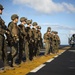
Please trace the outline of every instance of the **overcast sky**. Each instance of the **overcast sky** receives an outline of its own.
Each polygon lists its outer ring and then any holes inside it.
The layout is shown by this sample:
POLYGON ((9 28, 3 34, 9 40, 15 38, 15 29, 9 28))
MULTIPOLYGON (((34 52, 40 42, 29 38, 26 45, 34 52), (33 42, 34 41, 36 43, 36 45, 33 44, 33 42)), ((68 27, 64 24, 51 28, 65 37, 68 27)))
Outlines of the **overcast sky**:
POLYGON ((47 30, 47 26, 48 28, 49 26, 53 29, 51 30, 58 31, 59 34, 57 35, 59 35, 61 40, 61 44, 68 44, 68 37, 71 36, 72 33, 75 33, 75 0, 0 0, 0 5, 1 3, 4 7, 3 14, 2 13, 2 17, 5 21, 7 26, 8 24, 11 20, 11 15, 14 14, 18 14, 20 18, 21 17, 24 17, 22 16, 29 18, 27 19, 32 19, 33 21, 38 22, 38 26, 39 24, 42 28, 41 31, 43 35, 47 30))

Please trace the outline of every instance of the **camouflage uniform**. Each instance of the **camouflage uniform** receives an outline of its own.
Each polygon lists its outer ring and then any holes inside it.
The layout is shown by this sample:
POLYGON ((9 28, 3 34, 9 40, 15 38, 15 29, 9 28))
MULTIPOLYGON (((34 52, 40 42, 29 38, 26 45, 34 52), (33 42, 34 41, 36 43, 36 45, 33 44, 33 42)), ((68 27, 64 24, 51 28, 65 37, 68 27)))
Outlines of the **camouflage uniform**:
POLYGON ((24 24, 26 24, 26 22, 27 18, 23 17, 21 17, 20 20, 21 24, 18 25, 20 33, 19 38, 19 55, 18 62, 20 65, 22 58, 23 57, 25 57, 22 55, 25 55, 25 43, 26 33, 24 24))
POLYGON ((40 30, 42 28, 39 26, 37 26, 37 30, 38 38, 38 46, 37 55, 41 54, 40 53, 41 48, 43 47, 42 38, 42 34, 40 30))
POLYGON ((52 42, 51 47, 52 47, 51 50, 52 48, 52 53, 55 53, 55 40, 54 42, 55 36, 54 31, 51 32, 52 36, 51 34, 52 38, 51 44, 52 42))
MULTIPOLYGON (((4 65, 6 64, 3 64, 7 61, 5 61, 6 57, 5 59, 6 55, 6 50, 7 50, 5 38, 4 34, 8 34, 7 28, 3 19, 0 17, 0 73, 3 68, 4 70, 4 65)), ((2 5, 0 3, 0 10, 3 10, 4 9, 2 5)), ((1 12, 0 14, 2 14, 1 12)))
POLYGON ((47 31, 44 35, 44 41, 46 50, 45 51, 45 55, 47 55, 51 52, 50 48, 51 42, 51 32, 50 34, 51 29, 52 28, 48 27, 47 31))
POLYGON ((53 37, 53 52, 56 53, 58 52, 58 40, 60 43, 58 35, 55 35, 58 33, 56 31, 52 31, 53 37))
POLYGON ((54 37, 53 35, 54 40, 53 38, 54 48, 54 53, 56 53, 56 39, 57 41, 56 37, 55 32, 54 30, 53 33, 54 37))
POLYGON ((60 43, 60 39, 58 35, 57 36, 58 32, 55 32, 56 40, 56 53, 60 50, 58 50, 60 43))
POLYGON ((33 38, 34 42, 33 43, 34 46, 33 53, 35 57, 37 55, 38 45, 38 35, 36 27, 37 29, 37 23, 35 22, 33 22, 33 29, 32 27, 33 34, 33 38))
POLYGON ((15 61, 17 57, 19 50, 19 46, 18 48, 19 44, 19 30, 17 25, 18 19, 18 15, 14 14, 11 16, 12 22, 11 21, 8 25, 8 29, 10 30, 12 37, 13 41, 11 49, 13 50, 11 50, 12 54, 11 52, 12 56, 11 61, 12 61, 10 66, 13 67, 13 61, 15 65, 15 61), (15 24, 14 20, 17 19, 17 22, 15 24))
POLYGON ((25 51, 26 57, 26 61, 32 60, 33 58, 33 49, 32 45, 33 47, 32 42, 32 29, 30 28, 32 21, 33 20, 27 20, 26 23, 27 23, 27 27, 25 28, 27 35, 25 41, 25 51))

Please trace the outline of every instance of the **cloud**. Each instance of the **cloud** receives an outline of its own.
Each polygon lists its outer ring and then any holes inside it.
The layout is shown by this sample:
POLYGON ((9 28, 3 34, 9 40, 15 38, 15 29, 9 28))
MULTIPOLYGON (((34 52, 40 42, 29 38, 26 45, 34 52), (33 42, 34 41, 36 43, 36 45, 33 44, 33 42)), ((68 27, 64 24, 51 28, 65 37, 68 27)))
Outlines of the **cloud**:
POLYGON ((75 12, 75 8, 74 5, 73 5, 69 3, 69 4, 64 2, 60 3, 56 3, 52 1, 54 0, 13 0, 13 3, 16 4, 21 4, 29 7, 33 9, 42 13, 51 14, 49 13, 61 12, 65 12, 63 11, 70 12, 75 12))
POLYGON ((52 29, 63 30, 73 30, 74 32, 75 28, 75 27, 68 26, 66 25, 61 25, 57 23, 52 23, 54 24, 48 23, 40 23, 41 26, 51 27, 52 29))
POLYGON ((58 27, 56 27, 60 30, 62 29, 65 30, 75 30, 75 28, 73 27, 62 25, 58 25, 58 27))
POLYGON ((75 30, 70 30, 70 34, 75 34, 75 30))
POLYGON ((65 8, 65 10, 69 11, 70 12, 75 12, 75 6, 71 4, 63 3, 63 4, 65 8))

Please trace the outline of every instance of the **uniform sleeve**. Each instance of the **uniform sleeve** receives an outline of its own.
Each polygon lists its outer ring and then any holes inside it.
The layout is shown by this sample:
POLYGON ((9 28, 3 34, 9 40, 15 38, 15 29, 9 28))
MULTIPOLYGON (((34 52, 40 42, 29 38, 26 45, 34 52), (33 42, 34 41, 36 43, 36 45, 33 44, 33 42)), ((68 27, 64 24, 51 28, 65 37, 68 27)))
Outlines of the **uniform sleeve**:
POLYGON ((8 28, 11 32, 12 30, 12 25, 11 21, 8 25, 8 28))
POLYGON ((46 39, 46 35, 45 33, 43 38, 46 39))
POLYGON ((31 28, 29 32, 29 37, 32 38, 33 34, 33 30, 31 28))
POLYGON ((26 34, 25 27, 23 27, 20 25, 18 25, 20 33, 24 36, 26 36, 26 34))
POLYGON ((6 31, 4 27, 4 23, 5 23, 0 17, 0 34, 5 35, 3 34, 7 32, 6 31))

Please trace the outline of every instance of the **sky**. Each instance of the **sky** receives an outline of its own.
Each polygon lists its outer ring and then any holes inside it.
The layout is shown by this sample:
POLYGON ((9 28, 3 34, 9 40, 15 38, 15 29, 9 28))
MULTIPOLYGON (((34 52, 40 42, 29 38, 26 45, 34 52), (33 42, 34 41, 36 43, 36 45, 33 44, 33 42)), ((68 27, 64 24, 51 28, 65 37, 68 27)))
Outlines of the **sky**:
MULTIPOLYGON (((51 27, 52 31, 58 31, 58 34, 60 38, 62 46, 63 45, 68 44, 68 38, 71 37, 72 34, 75 33, 75 0, 0 0, 0 5, 1 3, 4 7, 3 14, 1 16, 4 20, 7 26, 8 24, 11 20, 11 15, 16 14, 20 17, 18 18, 23 17, 28 17, 26 18, 30 20, 31 19, 34 21, 32 22, 37 22, 38 24, 39 25, 40 25, 42 29, 41 28, 42 36, 43 36, 45 32, 46 34, 47 28, 47 27, 51 27)), ((19 21, 18 24, 20 23, 19 21)))

